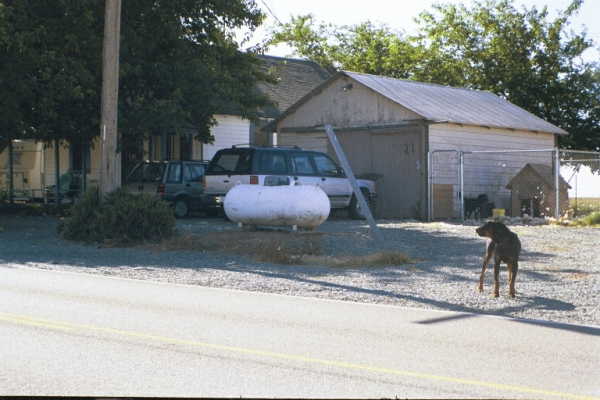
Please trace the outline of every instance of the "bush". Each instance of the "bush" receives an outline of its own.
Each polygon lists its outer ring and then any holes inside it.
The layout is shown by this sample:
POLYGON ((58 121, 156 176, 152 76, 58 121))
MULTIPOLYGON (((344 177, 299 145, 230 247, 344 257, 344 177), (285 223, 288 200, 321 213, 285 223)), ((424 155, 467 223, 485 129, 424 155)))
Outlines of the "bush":
POLYGON ((584 217, 576 219, 573 224, 577 226, 591 226, 600 225, 600 211, 596 211, 584 217))
POLYGON ((59 227, 59 231, 65 239, 89 242, 109 242, 113 244, 128 244, 146 241, 158 241, 172 236, 175 230, 175 219, 172 211, 168 204, 154 196, 147 194, 132 194, 120 189, 108 194, 102 202, 98 189, 92 189, 84 194, 78 203, 71 208, 71 214, 59 227))

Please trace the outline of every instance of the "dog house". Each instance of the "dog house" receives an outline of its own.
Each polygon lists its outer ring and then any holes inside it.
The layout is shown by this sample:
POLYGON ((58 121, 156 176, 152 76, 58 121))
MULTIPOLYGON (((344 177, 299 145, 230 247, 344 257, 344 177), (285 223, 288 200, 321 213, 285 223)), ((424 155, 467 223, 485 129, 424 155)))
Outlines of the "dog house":
MULTIPOLYGON (((554 216, 556 200, 555 183, 554 175, 552 166, 543 164, 534 164, 528 163, 510 181, 505 187, 511 191, 511 209, 510 211, 512 216, 522 216, 526 214, 533 217, 537 217, 554 216)), ((566 181, 561 177, 559 177, 559 196, 560 212, 562 216, 567 210, 569 206, 568 190, 570 187, 566 181)))

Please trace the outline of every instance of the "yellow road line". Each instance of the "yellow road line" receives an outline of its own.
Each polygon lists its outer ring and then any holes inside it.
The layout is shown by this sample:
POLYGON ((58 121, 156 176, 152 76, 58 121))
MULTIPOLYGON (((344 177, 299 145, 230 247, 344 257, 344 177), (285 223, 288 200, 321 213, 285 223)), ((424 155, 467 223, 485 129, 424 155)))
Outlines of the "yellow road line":
POLYGON ((133 331, 56 321, 23 315, 0 312, 0 321, 66 331, 78 330, 83 331, 92 331, 166 343, 213 349, 244 354, 267 357, 285 360, 302 362, 342 368, 400 376, 405 376, 428 380, 445 382, 517 392, 580 400, 600 400, 600 397, 587 396, 533 388, 523 386, 502 384, 475 380, 458 378, 401 370, 351 363, 269 351, 208 343, 149 334, 133 331))

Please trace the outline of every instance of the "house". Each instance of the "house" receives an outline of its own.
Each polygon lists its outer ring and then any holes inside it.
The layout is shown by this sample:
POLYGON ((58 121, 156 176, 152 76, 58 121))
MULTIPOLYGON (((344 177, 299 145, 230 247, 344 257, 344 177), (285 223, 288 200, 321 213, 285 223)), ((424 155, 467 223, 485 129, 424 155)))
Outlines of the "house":
MULTIPOLYGON (((278 143, 333 153, 323 129, 324 123, 332 125, 356 175, 378 176, 377 185, 378 196, 377 217, 426 218, 430 196, 439 207, 449 214, 435 217, 458 217, 460 209, 459 152, 541 149, 555 148, 558 135, 567 135, 565 131, 487 91, 471 90, 345 71, 341 71, 322 83, 276 118, 269 127, 277 136, 278 143), (431 174, 432 180, 430 189, 428 180, 431 174), (429 168, 428 154, 432 154, 429 168)), ((509 180, 529 162, 552 165, 551 151, 534 153, 467 154, 465 162, 465 196, 484 194, 499 207, 510 208, 510 191, 505 187, 509 180)))
MULTIPOLYGON (((518 174, 511 179, 506 188, 511 190, 511 204, 512 216, 522 216, 522 214, 527 214, 532 217, 554 216, 556 202, 555 177, 551 166, 542 164, 536 164, 528 163, 518 174)), ((559 176, 559 194, 560 214, 564 215, 569 207, 569 202, 568 191, 571 187, 563 178, 559 176)))
POLYGON ((271 144, 271 136, 261 129, 282 113, 287 108, 328 78, 330 74, 317 64, 311 61, 263 55, 258 57, 262 62, 262 68, 274 76, 277 83, 258 82, 257 90, 268 97, 272 104, 259 111, 260 118, 257 123, 244 119, 234 111, 215 115, 216 123, 211 132, 215 140, 209 144, 205 144, 191 138, 194 132, 183 138, 177 135, 152 137, 145 144, 144 152, 145 158, 152 160, 158 160, 188 158, 200 160, 210 160, 219 149, 230 147, 237 144, 271 144))
MULTIPOLYGON (((209 160, 219 149, 229 147, 236 144, 270 144, 272 136, 261 129, 268 123, 278 116, 287 108, 328 78, 330 74, 313 61, 269 56, 259 56, 263 64, 263 68, 275 76, 277 83, 259 83, 257 89, 269 98, 273 104, 260 111, 261 118, 258 123, 244 119, 234 111, 230 111, 215 115, 217 123, 212 129, 213 143, 206 144, 194 139, 192 130, 182 135, 165 132, 158 136, 151 136, 142 143, 139 150, 128 154, 123 154, 123 170, 125 175, 133 165, 142 160, 161 160, 184 159, 209 160)), ((86 177, 88 185, 97 185, 99 177, 100 146, 96 141, 90 146, 73 143, 64 143, 58 146, 58 152, 54 144, 37 143, 31 139, 14 143, 14 187, 22 198, 41 197, 44 188, 55 183, 56 177, 56 154, 58 154, 60 174, 73 170, 80 171, 85 163, 87 172, 86 177)), ((6 190, 8 186, 8 150, 3 150, 0 154, 0 190, 6 190)))

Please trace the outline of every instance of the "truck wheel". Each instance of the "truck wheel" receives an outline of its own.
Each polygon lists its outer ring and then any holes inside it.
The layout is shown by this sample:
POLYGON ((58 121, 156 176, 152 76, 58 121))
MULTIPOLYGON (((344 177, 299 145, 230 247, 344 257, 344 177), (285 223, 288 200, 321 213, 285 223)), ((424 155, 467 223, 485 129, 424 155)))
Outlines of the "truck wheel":
MULTIPOLYGON (((365 217, 361 211, 359 203, 355 195, 353 195, 349 207, 349 214, 350 218, 355 219, 365 219, 365 217)), ((370 210, 373 212, 373 205, 370 200, 370 193, 367 189, 361 188, 361 191, 366 200, 370 210)))
POLYGON ((182 198, 175 200, 174 207, 174 213, 177 219, 178 218, 184 218, 188 216, 189 212, 189 207, 187 199, 183 198, 182 198))

